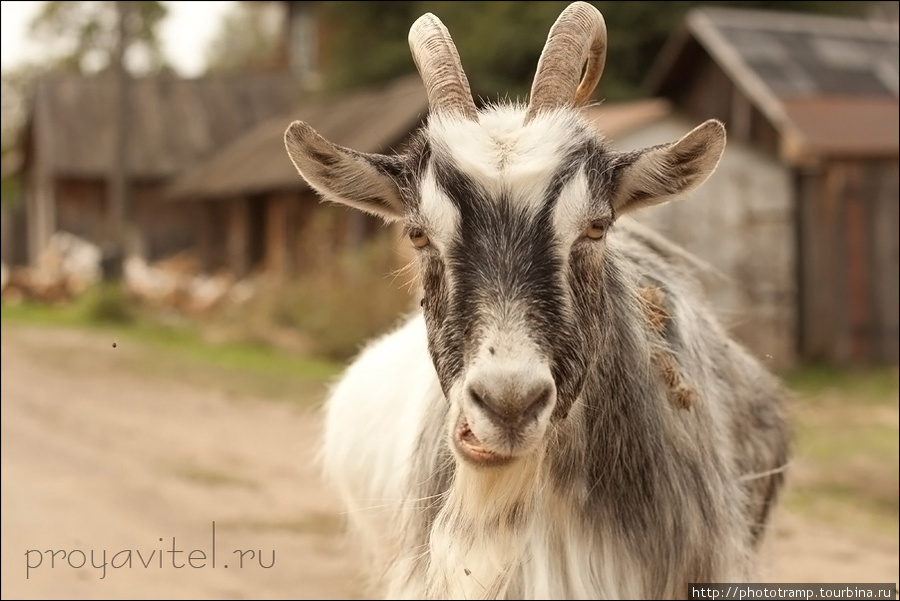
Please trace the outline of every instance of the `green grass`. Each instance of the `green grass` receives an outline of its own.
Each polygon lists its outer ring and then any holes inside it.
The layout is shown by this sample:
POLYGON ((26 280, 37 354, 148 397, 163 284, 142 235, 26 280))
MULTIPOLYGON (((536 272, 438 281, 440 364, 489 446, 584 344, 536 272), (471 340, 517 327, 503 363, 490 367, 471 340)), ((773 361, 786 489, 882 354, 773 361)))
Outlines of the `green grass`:
POLYGON ((792 469, 789 475, 785 504, 790 510, 836 527, 896 536, 900 531, 900 431, 898 423, 898 382, 896 366, 859 369, 838 369, 815 366, 801 369, 787 376, 786 381, 795 394, 791 408, 791 420, 794 436, 792 469))
POLYGON ((896 507, 894 503, 882 505, 866 502, 861 504, 856 490, 834 485, 806 486, 800 489, 788 489, 783 498, 784 507, 791 512, 828 525, 836 529, 855 533, 860 532, 897 537, 900 532, 895 509, 891 515, 891 507, 896 507))
MULTIPOLYGON (((343 366, 336 362, 284 353, 259 343, 245 342, 212 343, 204 339, 200 327, 188 323, 172 326, 161 324, 159 319, 128 304, 124 299, 116 300, 118 292, 101 289, 67 305, 56 307, 29 303, 1 305, 0 314, 4 328, 22 325, 75 329, 106 337, 102 344, 116 345, 116 354, 111 356, 116 369, 127 369, 151 376, 182 381, 200 386, 218 388, 233 396, 247 395, 300 400, 307 403, 320 401, 324 394, 326 384, 340 373, 343 366)), ((77 361, 78 357, 59 357, 60 361, 77 361)), ((53 353, 52 348, 42 353, 53 353)))
POLYGON ((810 417, 795 420, 794 462, 797 473, 789 478, 788 506, 836 525, 850 526, 859 521, 896 535, 900 530, 898 488, 898 455, 900 448, 897 425, 873 423, 841 424, 839 419, 819 421, 810 417))
POLYGON ((834 464, 838 462, 848 463, 858 460, 875 459, 896 472, 900 467, 898 433, 897 426, 883 423, 856 423, 836 417, 828 420, 818 420, 808 415, 804 421, 798 420, 795 427, 796 446, 809 458, 818 462, 834 464))
POLYGON ((279 531, 292 533, 329 536, 342 532, 344 525, 344 516, 330 512, 312 511, 295 519, 285 520, 230 520, 218 521, 216 525, 225 530, 263 532, 279 531))
POLYGON ((223 471, 223 470, 195 465, 189 465, 185 466, 180 466, 171 470, 176 475, 188 481, 207 487, 236 486, 248 488, 257 488, 258 484, 248 479, 240 477, 230 472, 223 471))
POLYGON ((264 374, 286 374, 302 376, 313 379, 326 380, 338 374, 342 368, 340 364, 332 361, 289 355, 258 343, 235 342, 221 343, 211 343, 205 340, 196 327, 185 325, 176 327, 163 325, 129 308, 134 317, 107 319, 97 316, 95 296, 87 295, 76 302, 59 307, 28 303, 11 305, 4 303, 0 309, 0 317, 3 323, 70 327, 106 331, 117 345, 121 345, 123 339, 139 342, 157 349, 176 352, 185 359, 226 368, 232 368, 264 374))
POLYGON ((82 304, 78 303, 56 306, 26 302, 12 304, 4 303, 0 307, 0 318, 4 322, 17 322, 33 324, 71 326, 76 325, 88 325, 89 321, 86 317, 82 304))
POLYGON ((821 365, 812 365, 795 370, 785 375, 784 380, 793 391, 811 400, 826 398, 830 395, 851 395, 855 401, 880 404, 892 402, 897 405, 900 378, 897 366, 886 366, 842 369, 821 365))

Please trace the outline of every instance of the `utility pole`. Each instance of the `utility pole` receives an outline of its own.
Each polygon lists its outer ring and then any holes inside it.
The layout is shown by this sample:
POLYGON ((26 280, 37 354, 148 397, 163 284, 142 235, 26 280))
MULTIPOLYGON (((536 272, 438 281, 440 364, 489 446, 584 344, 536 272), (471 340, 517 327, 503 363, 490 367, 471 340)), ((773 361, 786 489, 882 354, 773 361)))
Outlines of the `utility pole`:
POLYGON ((104 276, 108 279, 118 280, 122 277, 124 260, 129 249, 130 216, 129 179, 129 158, 130 78, 125 62, 125 56, 130 40, 130 13, 132 9, 132 2, 117 0, 115 3, 117 15, 117 28, 118 38, 111 66, 112 76, 114 80, 113 108, 114 114, 114 141, 112 146, 113 154, 111 158, 107 192, 111 244, 105 262, 104 276))

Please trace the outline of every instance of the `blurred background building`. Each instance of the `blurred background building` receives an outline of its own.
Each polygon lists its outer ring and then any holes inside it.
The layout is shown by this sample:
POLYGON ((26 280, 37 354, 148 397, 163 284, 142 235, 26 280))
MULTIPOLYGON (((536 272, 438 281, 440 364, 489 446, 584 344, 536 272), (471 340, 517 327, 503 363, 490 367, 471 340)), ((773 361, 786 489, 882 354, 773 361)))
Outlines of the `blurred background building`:
MULTIPOLYGON (((772 356, 778 365, 793 364, 798 358, 839 362, 888 362, 897 360, 898 296, 898 45, 896 25, 843 18, 704 7, 691 11, 661 52, 648 79, 648 92, 669 102, 662 110, 644 110, 643 119, 615 136, 619 146, 629 149, 657 144, 680 137, 703 119, 718 118, 728 126, 728 149, 716 174, 686 202, 670 203, 651 209, 640 218, 706 260, 728 281, 708 284, 715 305, 740 338, 753 348, 772 356)), ((592 110, 603 130, 604 105, 592 110)))
MULTIPOLYGON (((231 281, 260 276, 282 283, 298 282, 307 274, 331 268, 338 257, 380 242, 391 247, 396 237, 376 220, 336 207, 322 208, 287 159, 281 137, 291 120, 303 118, 335 142, 367 152, 397 152, 426 115, 427 105, 405 43, 409 23, 426 9, 438 13, 452 31, 476 96, 489 103, 499 91, 525 98, 547 28, 565 2, 442 3, 234 2, 209 48, 205 75, 182 78, 165 61, 157 31, 168 10, 164 2, 45 2, 31 25, 31 35, 59 43, 57 54, 4 73, 3 204, 3 263, 39 267, 55 232, 68 232, 98 247, 108 259, 132 254, 148 265, 178 253, 189 254, 193 271, 229 274, 231 281)), ((721 118, 729 132, 729 146, 717 174, 691 198, 646 211, 640 218, 711 264, 704 278, 718 312, 742 341, 776 367, 806 362, 877 363, 898 361, 898 37, 896 2, 823 2, 625 3, 597 2, 611 26, 608 65, 595 104, 585 110, 617 148, 628 149, 675 140, 705 118, 721 118)), ((403 253, 391 249, 383 269, 402 266, 403 253)))

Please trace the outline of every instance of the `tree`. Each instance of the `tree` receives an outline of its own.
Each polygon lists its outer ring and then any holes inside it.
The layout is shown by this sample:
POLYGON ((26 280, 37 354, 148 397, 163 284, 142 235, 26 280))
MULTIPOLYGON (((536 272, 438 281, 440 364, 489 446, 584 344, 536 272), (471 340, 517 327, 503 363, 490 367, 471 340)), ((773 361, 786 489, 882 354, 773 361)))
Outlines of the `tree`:
POLYGON ((140 245, 130 221, 129 179, 128 175, 131 111, 130 78, 134 75, 156 72, 166 67, 157 30, 167 11, 166 6, 158 1, 144 0, 131 2, 106 0, 102 1, 46 1, 28 27, 33 38, 44 45, 51 56, 43 71, 69 70, 87 74, 103 72, 111 74, 113 85, 112 110, 110 118, 114 133, 107 180, 107 205, 108 227, 102 244, 108 260, 103 263, 110 268, 106 275, 115 278, 120 277, 122 261, 126 255, 137 251, 140 245))
POLYGON ((2 110, 2 120, 0 120, 0 148, 5 159, 7 153, 13 151, 18 142, 17 137, 26 118, 27 100, 30 90, 30 83, 33 76, 34 68, 29 65, 21 65, 14 68, 4 71, 0 80, 0 110, 2 110))
POLYGON ((286 59, 284 55, 285 17, 284 7, 278 2, 240 2, 234 4, 230 10, 226 12, 206 52, 207 71, 213 73, 266 71, 286 68, 286 59))
MULTIPOLYGON (((51 55, 42 62, 30 62, 5 70, 2 75, 2 135, 0 141, 4 158, 16 150, 30 97, 32 80, 44 73, 57 70, 71 70, 87 73, 109 70, 115 67, 119 35, 116 1, 57 1, 43 2, 39 12, 29 25, 29 32, 51 55)), ((161 1, 142 1, 132 3, 128 22, 130 44, 125 61, 131 74, 148 73, 167 68, 157 31, 168 11, 161 1)))
MULTIPOLYGON (((328 62, 324 67, 330 88, 345 89, 387 80, 415 70, 405 39, 413 19, 430 10, 440 17, 452 34, 474 93, 508 91, 513 97, 527 94, 549 27, 569 1, 520 2, 430 1, 396 2, 349 2, 327 1, 320 4, 329 42, 326 51, 328 62)), ((592 2, 601 10, 611 30, 608 62, 601 84, 603 96, 610 99, 626 99, 640 95, 642 82, 665 41, 680 23, 689 9, 702 4, 810 12, 860 14, 872 3, 860 2, 808 2, 779 0, 708 2, 684 1, 650 2, 592 2)))
MULTIPOLYGON (((49 67, 70 70, 86 73, 103 71, 113 67, 118 39, 118 24, 116 4, 113 0, 93 1, 75 1, 54 0, 45 2, 29 26, 30 34, 50 52, 49 67)), ((127 27, 131 42, 124 61, 130 73, 137 74, 155 72, 167 67, 157 31, 168 10, 162 2, 153 0, 141 0, 130 3, 127 27)))
POLYGON ((20 66, 4 71, 0 80, 0 113, 2 117, 0 121, 0 198, 4 204, 13 204, 20 202, 21 181, 17 174, 22 158, 20 143, 21 130, 25 122, 27 107, 26 103, 29 96, 33 69, 29 64, 20 66))

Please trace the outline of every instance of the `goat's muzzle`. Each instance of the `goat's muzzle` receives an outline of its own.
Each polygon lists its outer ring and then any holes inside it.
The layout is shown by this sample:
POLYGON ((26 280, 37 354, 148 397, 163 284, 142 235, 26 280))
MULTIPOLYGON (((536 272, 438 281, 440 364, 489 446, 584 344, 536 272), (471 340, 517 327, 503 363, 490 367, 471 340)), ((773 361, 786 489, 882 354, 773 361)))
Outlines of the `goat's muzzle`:
POLYGON ((465 381, 460 402, 460 414, 454 430, 454 444, 463 458, 477 465, 499 465, 531 452, 538 446, 545 432, 556 401, 556 387, 547 366, 530 362, 522 364, 507 362, 491 357, 478 362, 474 365, 465 381))

